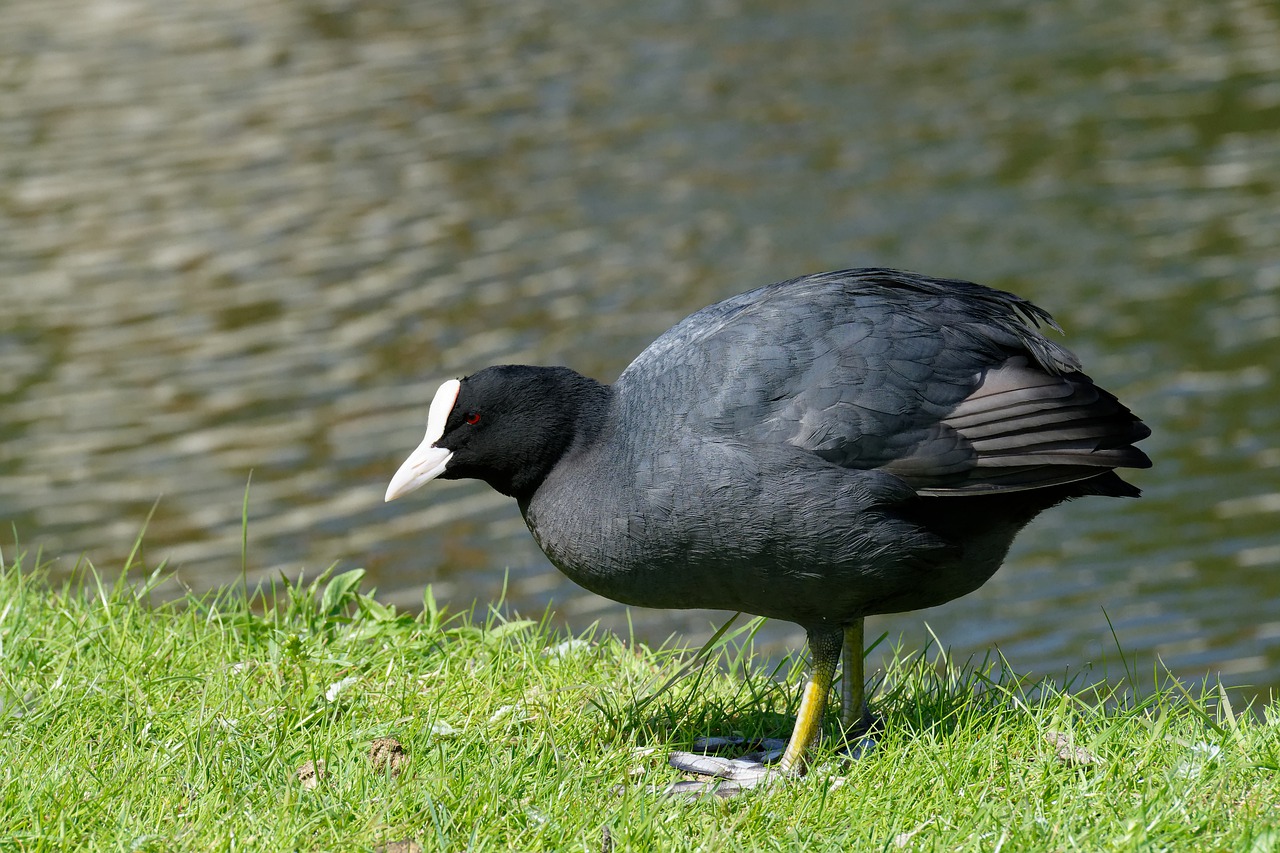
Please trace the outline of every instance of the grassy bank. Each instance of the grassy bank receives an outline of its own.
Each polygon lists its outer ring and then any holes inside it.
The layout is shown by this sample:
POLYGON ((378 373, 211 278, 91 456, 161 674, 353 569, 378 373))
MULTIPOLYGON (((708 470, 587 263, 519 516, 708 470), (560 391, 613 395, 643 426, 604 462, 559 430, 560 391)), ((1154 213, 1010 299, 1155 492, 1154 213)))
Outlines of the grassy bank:
POLYGON ((1233 709, 1218 690, 1193 698, 1172 685, 1143 700, 1075 694, 918 656, 900 656, 872 699, 886 726, 878 750, 847 767, 820 749, 822 768, 808 777, 731 799, 672 800, 649 791, 676 779, 664 755, 706 733, 785 736, 796 704, 795 684, 754 666, 737 644, 717 652, 727 667, 709 667, 651 697, 690 654, 630 646, 610 636, 567 637, 534 622, 440 613, 429 600, 422 615, 397 614, 357 591, 359 572, 255 595, 250 607, 235 593, 152 606, 145 582, 106 584, 93 575, 52 588, 37 565, 11 556, 0 579, 0 847, 21 850, 387 849, 477 849, 563 850, 732 849, 1081 850, 1170 849, 1280 850, 1280 726, 1269 709, 1265 721, 1233 709))

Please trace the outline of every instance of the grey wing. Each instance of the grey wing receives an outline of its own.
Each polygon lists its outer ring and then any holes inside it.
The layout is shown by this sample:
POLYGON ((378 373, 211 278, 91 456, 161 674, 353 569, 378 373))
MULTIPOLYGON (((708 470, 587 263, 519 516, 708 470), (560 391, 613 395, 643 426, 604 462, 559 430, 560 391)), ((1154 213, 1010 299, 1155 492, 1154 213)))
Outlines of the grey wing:
POLYGON ((784 443, 811 451, 836 466, 890 472, 925 495, 976 494, 1030 489, 1088 478, 1118 466, 1145 467, 1150 461, 1130 444, 1150 432, 1131 413, 1082 373, 1073 354, 1036 332, 1035 322, 1053 323, 1048 315, 1017 297, 970 284, 880 270, 857 270, 816 276, 774 285, 703 310, 668 332, 638 359, 679 347, 683 357, 654 361, 674 365, 666 378, 690 404, 687 417, 698 426, 764 443, 784 443))
POLYGON ((1025 357, 1017 356, 984 371, 977 387, 938 423, 937 447, 922 445, 920 456, 909 456, 883 467, 904 477, 924 495, 976 494, 1018 491, 1084 480, 1116 467, 1146 468, 1151 466, 1149 458, 1132 444, 1150 435, 1150 430, 1111 394, 1095 385, 1087 375, 1078 372, 1056 376, 1039 369, 1025 357), (931 465, 929 457, 954 444, 964 450, 968 463, 949 473, 931 465))

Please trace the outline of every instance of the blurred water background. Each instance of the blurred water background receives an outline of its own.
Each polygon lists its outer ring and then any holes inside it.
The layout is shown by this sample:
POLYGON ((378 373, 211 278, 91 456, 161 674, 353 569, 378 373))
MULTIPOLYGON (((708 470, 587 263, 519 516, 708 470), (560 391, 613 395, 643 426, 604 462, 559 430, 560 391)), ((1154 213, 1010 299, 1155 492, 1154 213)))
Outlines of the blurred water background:
MULTIPOLYGON (((40 547, 67 573, 83 554, 108 575, 117 571, 154 504, 144 556, 174 570, 164 589, 209 589, 240 577, 241 499, 251 471, 249 580, 364 565, 385 600, 412 607, 428 585, 455 607, 496 600, 507 582, 507 609, 537 615, 547 606, 577 630, 596 621, 648 641, 705 639, 716 614, 631 611, 581 592, 548 566, 510 503, 478 483, 442 483, 389 506, 381 501, 387 479, 420 438, 430 396, 440 381, 496 362, 563 363, 609 381, 656 335, 696 308, 760 284, 824 269, 875 264, 972 279, 1019 292, 1054 312, 1092 375, 1148 420, 1155 468, 1131 476, 1147 493, 1141 501, 1081 500, 1042 517, 1018 541, 1005 568, 977 594, 930 611, 872 619, 868 631, 919 649, 933 632, 961 658, 998 646, 1018 670, 1058 676, 1117 655, 1108 616, 1122 647, 1148 672, 1160 661, 1189 681, 1214 673, 1253 696, 1280 689, 1280 7, 1250 0, 1205 4, 1128 0, 993 4, 819 0, 799 3, 421 0, 10 0, 0 23, 0 551, 40 547)), ((770 625, 761 640, 779 650, 799 639, 793 626, 770 625)))

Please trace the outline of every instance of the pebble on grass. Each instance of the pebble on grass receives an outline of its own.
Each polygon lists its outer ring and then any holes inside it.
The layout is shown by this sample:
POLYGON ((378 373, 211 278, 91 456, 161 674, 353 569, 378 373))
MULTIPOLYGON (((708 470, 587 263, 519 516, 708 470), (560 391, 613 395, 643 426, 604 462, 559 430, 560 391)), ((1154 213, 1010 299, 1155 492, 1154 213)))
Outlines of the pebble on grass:
POLYGON ((369 760, 376 771, 383 772, 389 772, 391 776, 398 776, 407 764, 409 757, 402 744, 395 737, 384 737, 373 740, 369 753, 369 760))
POLYGON ((305 790, 314 790, 327 775, 324 760, 318 761, 308 761, 299 767, 296 775, 305 790))
POLYGON ((1056 758, 1063 763, 1074 766, 1086 766, 1102 764, 1102 759, 1086 749, 1074 745, 1068 735, 1057 731, 1047 731, 1044 736, 1045 740, 1056 749, 1056 758))
POLYGON ((412 839, 404 839, 406 840, 393 841, 376 848, 377 853, 423 853, 423 847, 412 839))

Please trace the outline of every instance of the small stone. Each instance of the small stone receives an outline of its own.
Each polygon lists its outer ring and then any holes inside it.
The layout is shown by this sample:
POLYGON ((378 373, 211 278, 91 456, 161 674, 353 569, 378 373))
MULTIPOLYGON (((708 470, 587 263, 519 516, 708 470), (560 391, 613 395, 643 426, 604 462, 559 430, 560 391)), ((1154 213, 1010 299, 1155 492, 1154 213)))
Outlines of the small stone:
POLYGON ((423 848, 415 840, 409 839, 389 842, 376 848, 378 853, 423 853, 423 848))
POLYGON ((1103 763, 1102 759, 1088 750, 1073 745, 1070 738, 1066 734, 1055 731, 1048 731, 1044 736, 1046 741, 1056 748, 1056 756, 1058 760, 1066 764, 1076 766, 1089 766, 1103 763))
POLYGON ((399 775, 407 765, 409 758, 401 743, 395 737, 383 737, 373 741, 370 748, 369 759, 374 769, 380 772, 388 772, 394 777, 399 775))
POLYGON ((299 767, 296 772, 297 777, 305 790, 314 790, 327 775, 324 760, 318 761, 308 761, 299 767))

